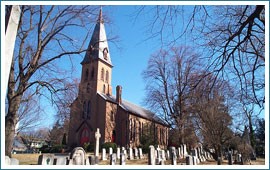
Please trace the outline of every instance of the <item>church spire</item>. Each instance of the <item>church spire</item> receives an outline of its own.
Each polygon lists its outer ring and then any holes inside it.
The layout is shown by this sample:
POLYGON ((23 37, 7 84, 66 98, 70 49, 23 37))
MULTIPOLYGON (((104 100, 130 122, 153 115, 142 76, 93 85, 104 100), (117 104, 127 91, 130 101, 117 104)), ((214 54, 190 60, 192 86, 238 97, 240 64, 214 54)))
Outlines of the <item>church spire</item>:
POLYGON ((99 14, 96 25, 93 32, 88 48, 85 56, 81 64, 85 64, 90 63, 90 61, 99 59, 100 60, 111 67, 112 67, 112 63, 111 61, 109 49, 106 34, 102 12, 102 8, 100 8, 99 14))
POLYGON ((97 21, 99 24, 99 22, 104 24, 104 22, 102 14, 102 7, 100 7, 99 16, 97 21))

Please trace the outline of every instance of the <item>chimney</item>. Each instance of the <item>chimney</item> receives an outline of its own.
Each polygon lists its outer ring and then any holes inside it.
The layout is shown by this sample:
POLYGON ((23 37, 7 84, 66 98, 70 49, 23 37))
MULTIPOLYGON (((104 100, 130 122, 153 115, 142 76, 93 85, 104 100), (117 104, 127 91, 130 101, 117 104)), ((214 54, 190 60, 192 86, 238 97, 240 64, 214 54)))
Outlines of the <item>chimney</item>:
POLYGON ((118 104, 122 104, 122 88, 119 84, 116 88, 116 101, 118 104))

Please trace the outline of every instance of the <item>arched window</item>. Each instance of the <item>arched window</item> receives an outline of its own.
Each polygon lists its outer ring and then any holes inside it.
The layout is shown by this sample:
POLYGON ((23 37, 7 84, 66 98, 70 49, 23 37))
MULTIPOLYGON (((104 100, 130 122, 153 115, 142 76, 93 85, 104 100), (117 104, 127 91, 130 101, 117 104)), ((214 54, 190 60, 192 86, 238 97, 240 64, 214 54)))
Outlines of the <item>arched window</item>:
POLYGON ((91 80, 93 80, 94 76, 94 68, 92 68, 91 73, 91 80))
POLYGON ((101 80, 104 81, 104 68, 102 68, 101 71, 101 80))
POLYGON ((88 82, 87 87, 87 93, 91 92, 90 91, 90 84, 88 82))
POLYGON ((88 69, 86 69, 85 74, 84 81, 87 81, 89 72, 88 69))
POLYGON ((87 109, 87 118, 90 119, 91 117, 91 103, 89 99, 87 109))
POLYGON ((103 86, 103 93, 105 93, 106 89, 105 83, 103 86))
POLYGON ((105 82, 108 83, 109 81, 109 72, 107 70, 106 73, 105 82))
POLYGON ((111 121, 114 121, 114 112, 112 110, 111 113, 110 117, 111 121))

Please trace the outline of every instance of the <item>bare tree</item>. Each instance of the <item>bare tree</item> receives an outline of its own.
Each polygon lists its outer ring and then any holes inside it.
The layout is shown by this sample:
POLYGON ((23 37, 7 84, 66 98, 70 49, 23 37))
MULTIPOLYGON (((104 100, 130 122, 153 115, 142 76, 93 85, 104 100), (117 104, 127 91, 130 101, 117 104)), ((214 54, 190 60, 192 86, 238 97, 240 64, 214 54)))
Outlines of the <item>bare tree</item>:
MULTIPOLYGON (((7 114, 5 118, 5 154, 11 156, 12 145, 15 132, 15 127, 18 121, 18 110, 23 96, 26 91, 31 91, 30 95, 36 95, 46 97, 50 99, 50 101, 54 102, 54 97, 62 92, 66 90, 65 84, 69 75, 65 71, 58 68, 59 63, 56 61, 72 61, 71 55, 79 54, 85 51, 85 44, 84 43, 85 39, 81 39, 82 36, 76 36, 81 31, 88 31, 87 28, 91 28, 89 24, 97 18, 97 11, 99 7, 95 6, 21 6, 21 16, 18 28, 18 31, 13 60, 12 62, 8 85, 7 97, 8 105, 7 114)), ((83 37, 89 37, 84 35, 83 35, 83 37)))
POLYGON ((160 116, 175 130, 179 130, 179 143, 186 143, 184 134, 191 134, 189 133, 185 133, 185 129, 190 129, 188 121, 190 114, 188 110, 189 93, 191 89, 189 85, 189 80, 191 76, 200 71, 198 70, 199 64, 198 55, 192 52, 192 49, 183 46, 176 48, 172 48, 169 50, 159 50, 156 54, 152 55, 149 61, 146 69, 143 73, 144 79, 146 80, 147 104, 153 109, 160 113, 160 116))
POLYGON ((226 101, 225 95, 228 91, 227 90, 227 84, 221 81, 213 87, 211 87, 211 83, 208 82, 214 81, 214 76, 207 76, 207 79, 205 79, 199 83, 191 94, 193 96, 191 100, 191 106, 190 110, 193 114, 193 121, 197 130, 197 135, 201 137, 201 142, 204 146, 206 150, 207 150, 212 154, 214 159, 217 160, 220 156, 222 159, 222 152, 224 147, 229 144, 230 141, 233 137, 233 133, 230 127, 232 124, 232 119, 233 119, 230 115, 229 110, 229 106, 227 106, 226 101), (213 151, 210 150, 212 147, 213 151))

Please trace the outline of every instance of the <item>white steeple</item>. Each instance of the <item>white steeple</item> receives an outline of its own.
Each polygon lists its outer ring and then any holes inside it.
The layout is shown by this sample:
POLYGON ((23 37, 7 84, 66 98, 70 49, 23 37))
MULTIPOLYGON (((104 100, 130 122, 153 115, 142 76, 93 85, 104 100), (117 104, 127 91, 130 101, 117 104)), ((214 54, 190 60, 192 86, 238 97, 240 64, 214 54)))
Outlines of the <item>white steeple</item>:
POLYGON ((99 59, 101 60, 105 63, 112 67, 113 66, 111 61, 109 49, 106 34, 103 17, 102 14, 102 9, 100 9, 99 16, 95 27, 93 32, 91 40, 89 44, 88 49, 84 58, 81 64, 85 64, 91 62, 89 61, 99 59))

